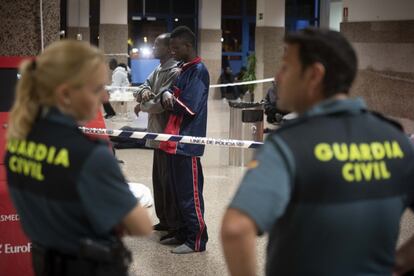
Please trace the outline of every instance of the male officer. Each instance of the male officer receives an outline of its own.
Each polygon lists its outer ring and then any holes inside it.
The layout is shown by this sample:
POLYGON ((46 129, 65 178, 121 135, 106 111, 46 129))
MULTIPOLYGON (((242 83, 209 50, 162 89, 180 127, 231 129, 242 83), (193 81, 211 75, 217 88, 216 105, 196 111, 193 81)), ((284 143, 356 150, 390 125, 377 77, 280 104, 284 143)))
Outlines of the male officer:
MULTIPOLYGON (((201 62, 201 58, 196 55, 195 44, 195 35, 188 27, 180 26, 173 30, 171 34, 170 45, 171 51, 176 60, 181 61, 181 72, 172 89, 163 92, 163 105, 172 110, 164 133, 202 137, 206 137, 207 115, 207 104, 209 85, 209 74, 205 65, 201 62)), ((206 225, 204 220, 203 175, 200 159, 204 152, 204 146, 198 145, 183 144, 175 142, 161 142, 160 149, 168 153, 169 159, 169 169, 172 184, 175 189, 175 193, 184 224, 175 237, 165 240, 164 244, 181 244, 171 251, 172 253, 181 254, 205 251, 208 238, 206 225)))
POLYGON ((282 67, 277 76, 280 108, 297 112, 301 116, 289 122, 269 137, 253 161, 224 217, 222 228, 222 240, 227 264, 232 275, 255 275, 255 235, 269 232, 266 271, 266 275, 391 275, 394 267, 396 246, 401 215, 405 209, 413 205, 414 187, 411 182, 414 178, 414 152, 412 146, 397 124, 367 110, 361 99, 349 99, 347 95, 356 74, 357 66, 356 54, 347 40, 339 32, 324 30, 306 29, 295 34, 288 35, 285 39, 287 45, 282 67))

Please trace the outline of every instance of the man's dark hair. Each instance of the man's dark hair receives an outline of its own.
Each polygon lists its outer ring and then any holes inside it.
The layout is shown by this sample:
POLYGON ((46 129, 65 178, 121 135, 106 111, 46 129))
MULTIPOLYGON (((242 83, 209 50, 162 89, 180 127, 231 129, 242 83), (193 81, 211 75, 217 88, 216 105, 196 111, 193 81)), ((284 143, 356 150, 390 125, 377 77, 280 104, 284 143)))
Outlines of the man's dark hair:
POLYGON ((158 36, 159 38, 165 46, 169 47, 169 45, 171 34, 169 33, 164 33, 158 36))
POLYGON ((109 60, 109 67, 112 71, 113 70, 118 66, 118 63, 116 59, 113 58, 109 60))
POLYGON ((190 43, 193 47, 194 49, 195 45, 195 34, 186 26, 179 26, 173 30, 170 35, 170 38, 178 38, 183 40, 188 43, 190 43))
POLYGON ((287 44, 299 44, 299 57, 303 71, 309 66, 318 62, 324 65, 325 69, 325 75, 323 81, 323 92, 326 98, 339 93, 348 93, 357 73, 357 56, 352 46, 343 35, 336 31, 312 28, 307 28, 298 32, 289 34, 284 38, 287 44))

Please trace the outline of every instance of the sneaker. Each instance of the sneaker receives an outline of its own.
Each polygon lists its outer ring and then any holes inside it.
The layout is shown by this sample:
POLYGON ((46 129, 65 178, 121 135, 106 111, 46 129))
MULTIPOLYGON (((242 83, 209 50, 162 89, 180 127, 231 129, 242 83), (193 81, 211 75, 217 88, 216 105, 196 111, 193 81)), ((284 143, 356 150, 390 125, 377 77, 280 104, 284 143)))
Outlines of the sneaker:
POLYGON ((195 251, 191 248, 185 244, 183 244, 171 250, 171 253, 178 254, 185 254, 193 253, 197 252, 195 251))

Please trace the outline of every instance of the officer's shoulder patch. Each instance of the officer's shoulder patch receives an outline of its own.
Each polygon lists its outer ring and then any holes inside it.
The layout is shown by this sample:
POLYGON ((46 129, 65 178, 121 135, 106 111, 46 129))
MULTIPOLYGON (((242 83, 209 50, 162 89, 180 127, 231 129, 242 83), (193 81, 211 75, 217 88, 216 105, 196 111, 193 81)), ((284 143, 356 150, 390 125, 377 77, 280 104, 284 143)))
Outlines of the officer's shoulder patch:
POLYGON ((258 167, 259 163, 259 161, 257 160, 252 160, 248 163, 247 163, 246 167, 249 169, 253 169, 257 167, 258 167))

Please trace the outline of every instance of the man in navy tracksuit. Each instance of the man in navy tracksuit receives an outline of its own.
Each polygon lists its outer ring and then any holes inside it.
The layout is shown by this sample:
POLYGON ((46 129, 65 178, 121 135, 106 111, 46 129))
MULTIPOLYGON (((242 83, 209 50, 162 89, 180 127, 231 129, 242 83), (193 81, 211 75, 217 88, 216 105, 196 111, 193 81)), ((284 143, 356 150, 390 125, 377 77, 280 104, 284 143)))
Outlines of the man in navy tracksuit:
MULTIPOLYGON (((206 137, 207 113, 207 104, 209 85, 209 74, 200 57, 196 57, 195 44, 195 36, 191 30, 183 26, 179 26, 171 33, 170 46, 172 54, 176 60, 181 61, 181 72, 172 88, 162 93, 162 102, 164 107, 171 110, 171 114, 164 132, 168 134, 184 135, 202 137, 206 137)), ((182 217, 182 228, 170 239, 165 240, 163 244, 179 244, 179 246, 173 249, 172 253, 181 254, 205 251, 208 238, 206 225, 204 220, 203 175, 200 159, 204 152, 204 146, 200 145, 185 144, 174 142, 161 142, 160 149, 168 153, 171 176, 171 184, 175 191, 180 213, 182 217)))

